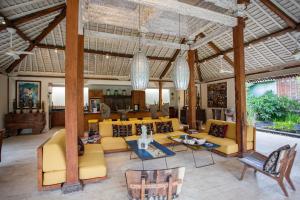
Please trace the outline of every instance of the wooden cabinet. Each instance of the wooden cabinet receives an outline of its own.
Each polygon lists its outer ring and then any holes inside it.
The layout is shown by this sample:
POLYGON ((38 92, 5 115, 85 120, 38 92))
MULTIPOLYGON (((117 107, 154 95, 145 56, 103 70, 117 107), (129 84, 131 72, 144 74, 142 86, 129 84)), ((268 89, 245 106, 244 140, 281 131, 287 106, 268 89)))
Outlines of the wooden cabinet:
POLYGON ((23 129, 32 129, 32 133, 35 134, 40 134, 44 128, 46 123, 46 118, 45 113, 26 113, 18 114, 10 113, 5 115, 5 127, 7 131, 10 136, 15 135, 17 135, 23 129))
POLYGON ((132 91, 131 94, 132 98, 131 105, 133 109, 134 107, 134 105, 137 104, 139 105, 139 109, 141 110, 145 110, 146 109, 145 100, 145 91, 132 91))
POLYGON ((102 100, 103 96, 103 91, 101 90, 89 89, 89 99, 92 98, 101 98, 102 100))
POLYGON ((120 109, 128 109, 129 106, 131 106, 131 96, 115 95, 110 95, 108 96, 104 96, 104 103, 108 105, 111 109, 111 111, 116 111, 120 109))
MULTIPOLYGON (((197 107, 196 112, 196 121, 199 122, 197 121, 202 121, 202 123, 206 123, 206 110, 204 109, 199 108, 201 107, 197 107)), ((187 121, 188 119, 189 111, 187 107, 182 107, 184 108, 180 110, 180 119, 181 123, 185 124, 189 123, 187 121)))

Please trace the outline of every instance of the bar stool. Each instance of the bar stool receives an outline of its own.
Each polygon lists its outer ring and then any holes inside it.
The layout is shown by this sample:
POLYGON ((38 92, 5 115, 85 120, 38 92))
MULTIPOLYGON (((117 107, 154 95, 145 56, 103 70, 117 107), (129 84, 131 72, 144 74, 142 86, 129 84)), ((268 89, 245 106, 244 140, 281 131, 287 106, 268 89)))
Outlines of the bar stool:
POLYGON ((90 119, 89 121, 88 119, 89 129, 89 136, 95 135, 98 131, 99 130, 98 127, 98 119, 90 119))

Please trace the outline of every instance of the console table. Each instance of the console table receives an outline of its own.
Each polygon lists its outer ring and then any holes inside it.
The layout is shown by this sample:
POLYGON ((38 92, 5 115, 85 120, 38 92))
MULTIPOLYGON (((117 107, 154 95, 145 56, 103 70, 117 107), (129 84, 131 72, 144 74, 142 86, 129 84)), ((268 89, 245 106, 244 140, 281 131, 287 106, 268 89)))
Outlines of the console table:
POLYGON ((32 129, 32 134, 40 134, 44 128, 46 123, 46 117, 44 112, 42 113, 19 113, 13 114, 15 113, 10 113, 5 115, 5 127, 9 136, 14 136, 19 134, 22 129, 32 129))

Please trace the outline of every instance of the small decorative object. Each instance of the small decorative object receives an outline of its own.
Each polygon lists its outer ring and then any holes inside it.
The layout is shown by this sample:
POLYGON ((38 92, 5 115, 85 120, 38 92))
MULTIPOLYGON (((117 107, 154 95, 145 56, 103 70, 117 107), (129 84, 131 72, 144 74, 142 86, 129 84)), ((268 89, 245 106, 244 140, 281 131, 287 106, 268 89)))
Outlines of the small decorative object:
POLYGON ((100 107, 101 99, 99 98, 90 98, 90 107, 89 105, 90 109, 90 112, 95 113, 100 113, 100 107))
POLYGON ((13 113, 16 114, 17 106, 16 98, 15 100, 14 98, 13 105, 13 113))
POLYGON ((37 103, 37 113, 39 113, 40 112, 41 104, 39 100, 37 103))
POLYGON ((139 104, 134 104, 134 109, 132 110, 136 111, 139 111, 139 104))
POLYGON ((158 112, 158 106, 156 105, 150 105, 150 111, 152 120, 153 119, 157 119, 158 117, 157 110, 158 112))
POLYGON ((22 98, 19 103, 20 111, 21 115, 23 112, 24 104, 22 98))
POLYGON ((28 101, 29 113, 32 113, 32 109, 33 105, 32 99, 29 99, 28 101))
POLYGON ((23 108, 29 108, 29 100, 31 100, 33 105, 32 108, 37 108, 37 102, 41 100, 41 82, 39 81, 23 81, 17 80, 16 83, 16 93, 17 103, 17 107, 21 108, 20 104, 22 100, 23 104, 23 108))
POLYGON ((124 90, 126 89, 122 90, 122 95, 125 96, 126 96, 126 90, 124 90))
POLYGON ((106 94, 107 96, 111 95, 111 90, 109 89, 106 90, 106 94))
POLYGON ((120 120, 123 121, 127 121, 128 119, 127 113, 129 112, 129 109, 122 109, 117 111, 120 113, 120 120))
POLYGON ((104 119, 108 119, 110 117, 111 111, 110 107, 104 103, 101 103, 100 109, 101 111, 101 117, 104 119))
POLYGON ((120 95, 118 93, 118 90, 114 90, 114 95, 116 96, 120 95))
POLYGON ((138 140, 138 148, 141 149, 148 149, 149 144, 152 142, 153 142, 152 131, 151 132, 150 136, 147 135, 147 127, 144 125, 143 124, 141 128, 142 130, 142 134, 141 134, 139 139, 138 140))

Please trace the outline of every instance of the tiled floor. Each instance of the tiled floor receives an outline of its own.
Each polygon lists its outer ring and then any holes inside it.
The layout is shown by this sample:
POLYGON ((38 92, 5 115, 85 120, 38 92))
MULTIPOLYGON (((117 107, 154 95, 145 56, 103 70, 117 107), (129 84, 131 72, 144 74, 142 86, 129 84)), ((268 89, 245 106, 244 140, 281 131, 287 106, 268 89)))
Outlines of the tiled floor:
MULTIPOLYGON (((40 135, 33 135, 12 137, 4 140, 3 153, 3 159, 0 165, 0 200, 18 200, 23 199, 38 200, 42 199, 49 200, 58 200, 62 199, 79 200, 87 199, 92 200, 127 200, 127 193, 124 175, 125 170, 130 169, 141 169, 141 161, 137 159, 133 160, 129 160, 129 152, 110 154, 106 155, 106 159, 108 164, 108 172, 109 178, 101 183, 91 184, 87 185, 82 192, 78 192, 71 194, 63 195, 60 190, 44 192, 37 192, 36 152, 36 148, 56 130, 51 130, 50 132, 40 135)), ((288 187, 290 198, 285 198, 276 182, 260 174, 255 175, 249 170, 245 177, 244 181, 238 181, 242 166, 236 158, 226 158, 215 155, 216 165, 198 169, 194 167, 193 160, 191 152, 179 152, 176 156, 168 159, 168 163, 170 167, 181 166, 186 166, 186 172, 183 189, 179 199, 186 200, 229 200, 233 199, 246 200, 265 200, 300 199, 300 157, 298 153, 293 169, 292 178, 298 191, 294 192, 288 187)), ((289 143, 289 144, 300 143, 300 139, 291 138, 263 133, 257 132, 257 149, 262 152, 267 153, 280 146, 289 143)), ((163 160, 145 162, 146 168, 158 168, 165 165, 163 160)), ((198 162, 206 162, 209 157, 208 152, 200 152, 197 156, 198 162)), ((298 152, 300 147, 298 145, 298 152)))

